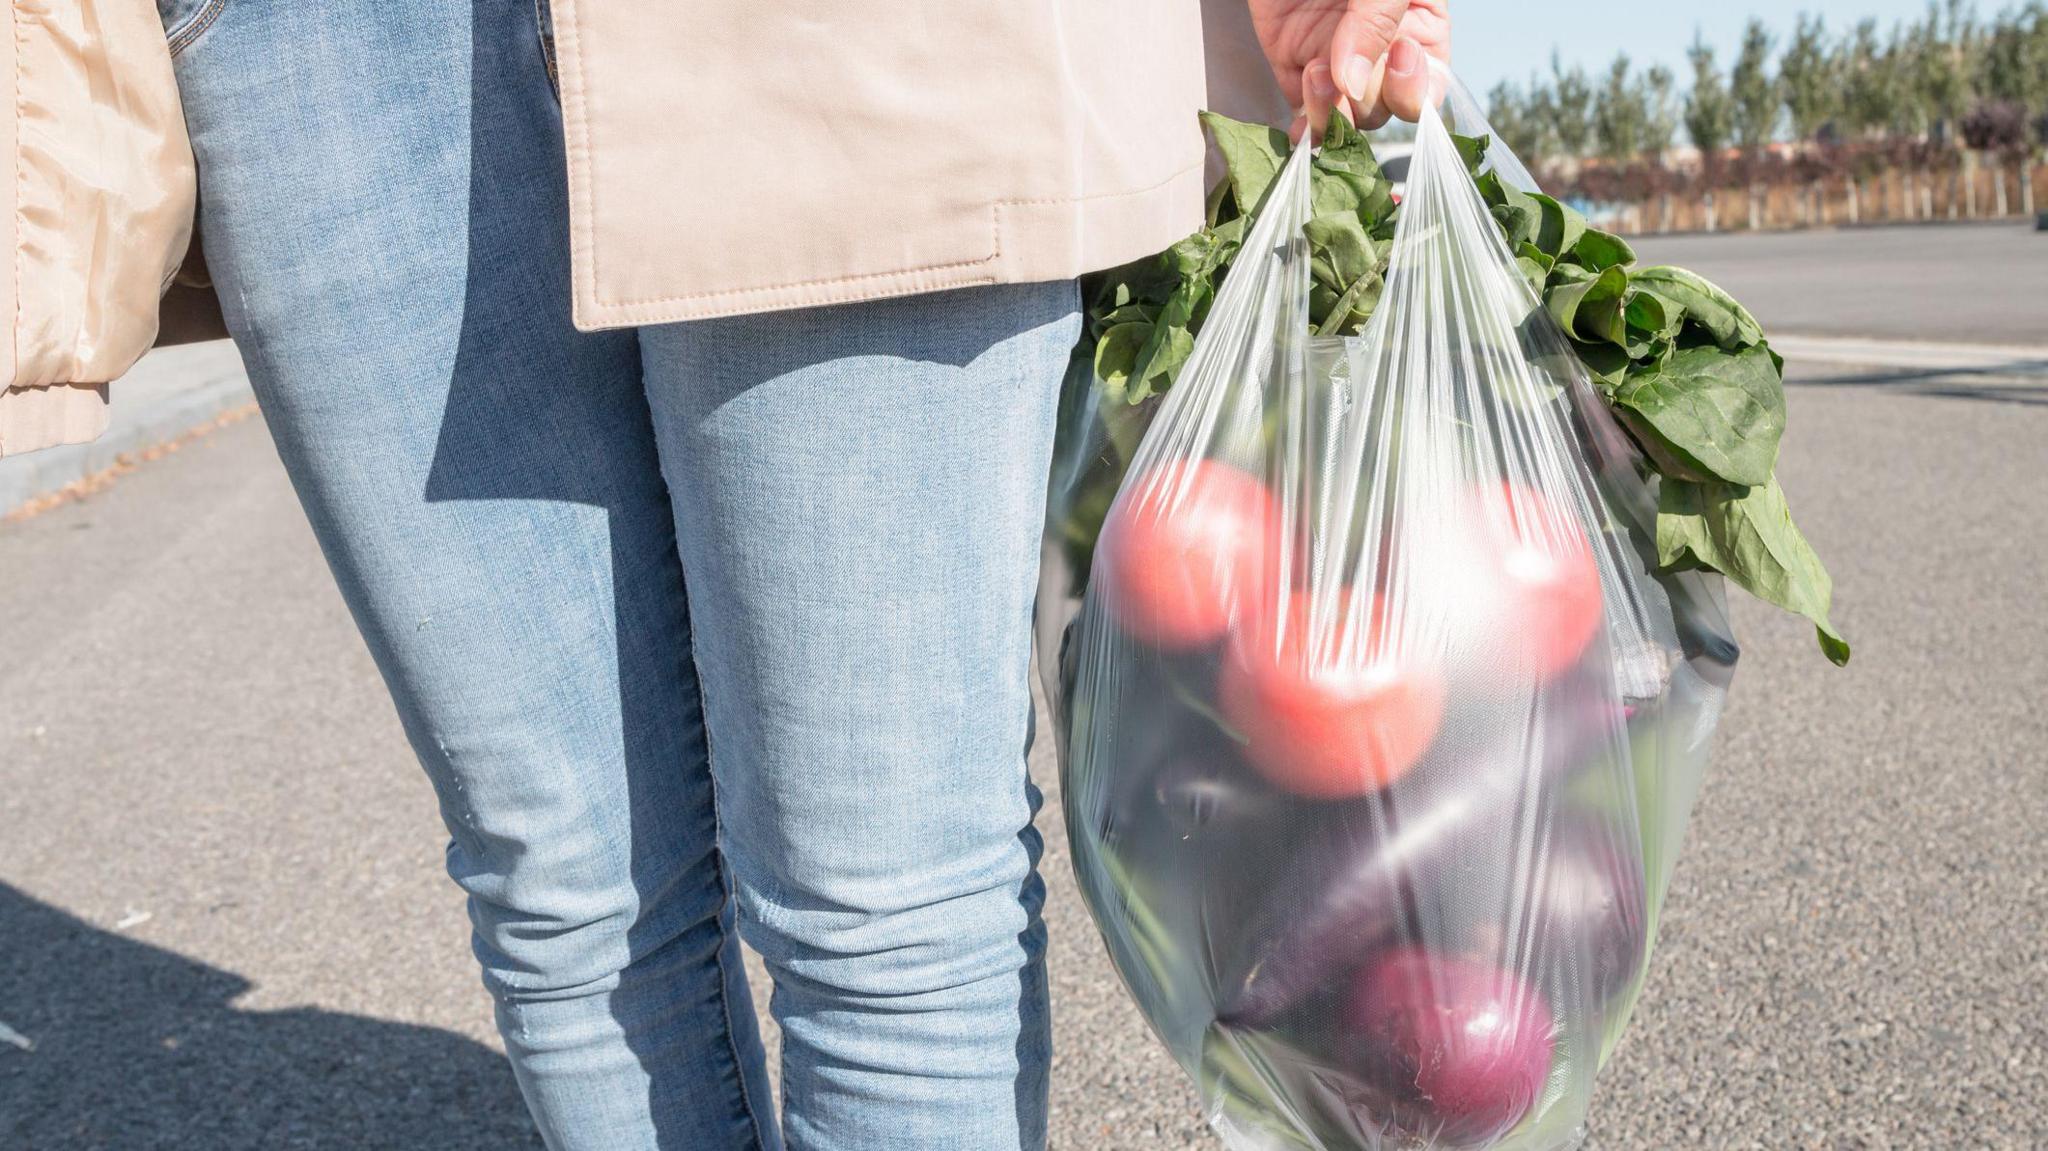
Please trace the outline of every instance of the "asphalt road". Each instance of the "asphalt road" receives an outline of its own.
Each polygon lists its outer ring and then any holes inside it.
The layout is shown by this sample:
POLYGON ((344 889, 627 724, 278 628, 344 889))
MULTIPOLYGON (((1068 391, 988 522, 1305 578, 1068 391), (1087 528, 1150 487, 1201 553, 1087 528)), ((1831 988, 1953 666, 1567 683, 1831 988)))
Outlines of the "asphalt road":
POLYGON ((1938 226, 1889 226, 1782 233, 1651 237, 1634 242, 1643 260, 1687 266, 1715 281, 1745 302, 1770 329, 1818 335, 1845 335, 2048 346, 2048 232, 2034 231, 2030 220, 1938 226))
MULTIPOLYGON (((258 420, 201 438, 83 501, 0 527, 0 1025, 0 1148, 504 1148, 536 1145, 496 1046, 458 898, 441 872, 442 829, 371 663, 339 602, 258 420)), ((1837 621, 1858 645, 1851 668, 1832 670, 1798 622, 1738 601, 1744 662, 1673 892, 1645 1000, 1595 1100, 1592 1148, 2042 1148, 2048 1136, 2048 600, 2047 482, 2048 381, 1835 367, 1798 378, 1781 472, 1801 523, 1837 575, 1837 621)), ((1072 1149, 1214 1148, 1194 1098, 1124 999, 1072 887, 1048 743, 1032 759, 1053 798, 1045 817, 1056 1022, 1055 1145, 1072 1149)), ((1975 338, 2016 343, 2009 327, 1975 338)))

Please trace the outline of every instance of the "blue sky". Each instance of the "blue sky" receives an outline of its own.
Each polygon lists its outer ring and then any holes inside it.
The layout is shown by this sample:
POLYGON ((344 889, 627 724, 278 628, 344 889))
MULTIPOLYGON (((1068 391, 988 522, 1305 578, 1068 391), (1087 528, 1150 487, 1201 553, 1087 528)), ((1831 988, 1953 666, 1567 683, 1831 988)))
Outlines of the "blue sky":
MULTIPOLYGON (((1790 36, 1800 10, 1823 15, 1832 33, 1839 33, 1865 17, 1876 18, 1883 29, 1902 19, 1918 19, 1926 10, 1926 0, 1792 0, 1776 4, 1755 0, 1634 0, 1451 0, 1454 71, 1480 96, 1503 78, 1523 83, 1532 69, 1547 70, 1552 47, 1557 46, 1567 67, 1576 61, 1590 72, 1603 72, 1617 52, 1627 52, 1638 67, 1661 61, 1679 76, 1681 89, 1690 81, 1685 52, 1697 28, 1716 49, 1724 72, 1738 47, 1745 23, 1754 15, 1773 30, 1780 45, 1790 36)), ((1997 2, 1977 5, 1980 16, 1988 17, 2001 6, 1997 2)))

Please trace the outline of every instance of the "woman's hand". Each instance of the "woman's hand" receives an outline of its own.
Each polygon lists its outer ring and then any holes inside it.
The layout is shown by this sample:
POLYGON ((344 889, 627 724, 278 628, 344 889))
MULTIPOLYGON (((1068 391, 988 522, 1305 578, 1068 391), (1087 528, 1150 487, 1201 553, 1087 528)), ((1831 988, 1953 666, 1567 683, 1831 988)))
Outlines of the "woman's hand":
POLYGON ((1358 125, 1375 129, 1393 115, 1411 121, 1419 118, 1428 93, 1427 54, 1448 61, 1450 38, 1448 0, 1249 0, 1253 22, 1264 50, 1284 93, 1299 113, 1291 134, 1298 140, 1306 127, 1318 136, 1335 107, 1358 125))

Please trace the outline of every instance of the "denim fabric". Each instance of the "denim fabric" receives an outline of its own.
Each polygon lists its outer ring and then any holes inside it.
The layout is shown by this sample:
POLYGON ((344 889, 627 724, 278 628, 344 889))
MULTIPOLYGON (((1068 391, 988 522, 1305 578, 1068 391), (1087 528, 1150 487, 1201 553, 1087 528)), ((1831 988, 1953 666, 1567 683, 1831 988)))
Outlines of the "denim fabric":
POLYGON ((992 1149, 1042 1146, 1049 1046, 1033 791, 1026 778, 1028 620, 1058 378, 1079 322, 1071 283, 982 289, 864 305, 591 335, 571 329, 560 113, 548 82, 533 0, 192 0, 165 8, 181 39, 177 69, 200 166, 206 254, 281 456, 442 803, 450 875, 468 892, 476 952, 518 1080, 549 1145, 566 1149, 992 1149), (735 931, 766 956, 785 1042, 785 1110, 777 1125, 735 931))

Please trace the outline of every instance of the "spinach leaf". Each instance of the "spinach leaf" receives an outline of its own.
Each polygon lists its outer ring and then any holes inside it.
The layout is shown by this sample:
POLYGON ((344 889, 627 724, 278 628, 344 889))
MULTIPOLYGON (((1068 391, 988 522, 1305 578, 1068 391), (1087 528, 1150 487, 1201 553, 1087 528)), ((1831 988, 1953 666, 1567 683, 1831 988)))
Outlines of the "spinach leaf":
POLYGON ((1850 659, 1850 646, 1829 620, 1833 585, 1824 567, 1793 523, 1783 494, 1774 477, 1766 483, 1746 488, 1716 483, 1695 483, 1668 478, 1661 482, 1656 533, 1658 564, 1673 570, 1703 567, 1716 570, 1758 598, 1806 617, 1815 625, 1818 642, 1825 656, 1840 667, 1850 659))
POLYGON ((1200 115, 1216 142, 1226 165, 1231 192, 1238 211, 1249 214, 1257 209, 1272 181, 1276 178, 1292 148, 1285 131, 1265 125, 1246 123, 1206 111, 1200 115))
POLYGON ((1550 290, 1545 301, 1549 312, 1565 332, 1584 342, 1606 342, 1621 346, 1627 342, 1623 313, 1623 304, 1629 279, 1621 268, 1610 268, 1591 278, 1563 284, 1550 290))
POLYGON ((1364 135, 1355 130, 1341 116, 1333 113, 1311 173, 1311 198, 1314 216, 1350 215, 1367 228, 1392 219, 1394 207, 1391 184, 1377 162, 1364 135))
POLYGON ((1766 484, 1772 475, 1785 422, 1785 399, 1779 377, 1763 347, 1753 347, 1731 355, 1712 345, 1678 350, 1668 361, 1631 374, 1610 396, 1616 412, 1665 474, 1689 480, 1718 480, 1745 486, 1766 484))
POLYGON ((1604 394, 1610 396, 1615 389, 1621 386, 1631 365, 1627 351, 1611 343, 1590 343, 1573 340, 1572 345, 1577 357, 1604 394))
POLYGON ((1305 225, 1303 231, 1310 244, 1312 272, 1319 280, 1340 292, 1358 279, 1373 272, 1379 262, 1376 246, 1357 217, 1346 212, 1315 217, 1305 225))
POLYGON ((1579 263, 1592 270, 1600 271, 1619 266, 1632 265, 1636 258, 1633 249, 1619 237, 1605 232, 1587 229, 1569 247, 1579 263))
POLYGON ((1577 249, 1587 232, 1587 224, 1582 214, 1547 195, 1539 193, 1516 193, 1523 195, 1538 207, 1538 223, 1537 246, 1555 258, 1561 258, 1577 249))
POLYGON ((1681 306, 1690 320, 1698 324, 1722 347, 1732 349, 1746 347, 1763 341, 1762 327, 1744 307, 1716 285, 1689 270, 1668 266, 1635 269, 1632 279, 1639 286, 1652 289, 1681 306))
POLYGON ((1153 324, 1144 320, 1113 324, 1103 332, 1096 346, 1093 364, 1095 377, 1114 400, 1123 400, 1128 394, 1129 378, 1137 365, 1140 352, 1151 340, 1153 324))

